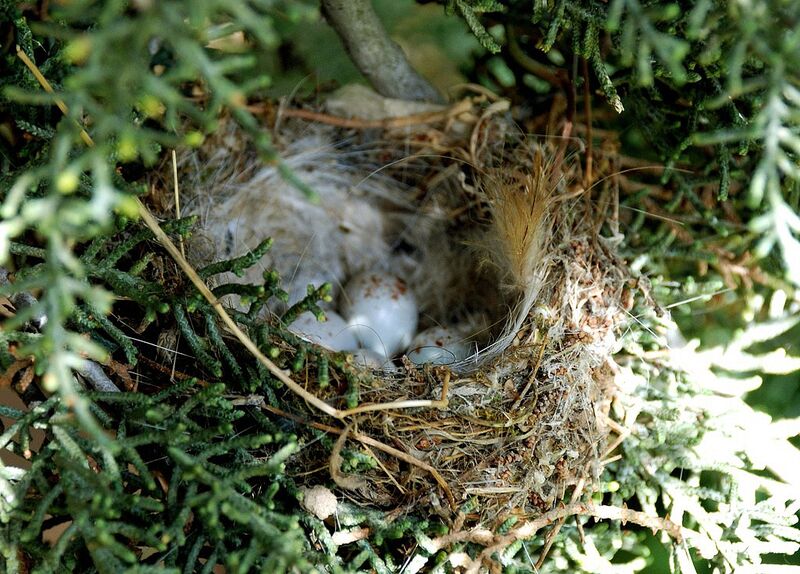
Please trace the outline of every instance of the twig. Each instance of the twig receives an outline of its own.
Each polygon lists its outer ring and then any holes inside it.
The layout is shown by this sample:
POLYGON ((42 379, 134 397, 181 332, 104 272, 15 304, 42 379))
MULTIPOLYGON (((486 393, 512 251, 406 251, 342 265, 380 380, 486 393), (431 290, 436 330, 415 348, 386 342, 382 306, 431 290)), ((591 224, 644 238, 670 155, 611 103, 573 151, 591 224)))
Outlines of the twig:
POLYGON ((239 327, 206 285, 191 265, 181 254, 175 245, 161 228, 155 218, 145 205, 137 198, 139 213, 145 223, 206 300, 212 307, 226 326, 255 358, 267 368, 269 372, 284 384, 293 392, 323 412, 335 418, 343 418, 342 413, 338 410, 304 389, 289 376, 287 371, 281 369, 261 352, 256 345, 239 327))
MULTIPOLYGON (((176 151, 171 149, 171 155, 173 171, 174 197, 175 201, 175 213, 176 219, 181 219, 180 198, 177 164, 176 151)), ((185 251, 183 237, 179 236, 179 245, 181 253, 185 258, 185 251)))
POLYGON ((465 531, 454 532, 436 539, 430 544, 429 551, 434 553, 460 542, 472 542, 486 547, 466 570, 467 574, 477 574, 485 561, 491 561, 491 555, 517 541, 531 538, 541 529, 561 519, 571 516, 589 516, 599 519, 620 521, 623 525, 629 522, 657 531, 664 531, 680 544, 683 538, 681 526, 668 519, 649 515, 643 512, 630 510, 626 508, 607 505, 596 505, 592 503, 576 503, 549 511, 535 519, 526 522, 505 535, 497 536, 487 529, 480 527, 465 531))
POLYGON ((607 459, 611 454, 632 432, 626 427, 618 423, 606 415, 605 414, 606 423, 612 430, 618 434, 617 438, 608 446, 599 459, 602 465, 609 464, 607 459))
POLYGON ((375 454, 370 447, 366 444, 362 443, 363 447, 369 455, 373 458, 384 473, 387 477, 394 485, 400 493, 404 496, 406 495, 406 490, 395 478, 390 471, 385 465, 375 454))
MULTIPOLYGON (((478 151, 477 144, 481 127, 491 116, 505 112, 509 109, 510 103, 508 100, 498 100, 489 105, 476 122, 471 132, 469 146, 470 160, 471 164, 476 166, 481 165, 480 159, 478 156, 478 151)), ((484 138, 484 145, 487 143, 484 138)))
MULTIPOLYGON (((445 493, 452 509, 456 511, 456 506, 455 499, 448 485, 441 475, 435 468, 424 462, 406 453, 378 441, 366 435, 356 432, 352 432, 349 436, 358 441, 382 451, 407 463, 422 469, 430 473, 445 493)), ((312 422, 272 406, 265 403, 260 408, 272 413, 319 430, 336 434, 341 435, 345 430, 320 423, 312 422)))
POLYGON ((447 370, 443 382, 441 398, 437 400, 423 399, 396 401, 385 403, 363 405, 346 410, 341 411, 342 418, 366 412, 371 412, 383 410, 414 408, 436 408, 443 409, 448 406, 448 399, 447 397, 451 375, 447 370))
MULTIPOLYGON (((35 64, 20 47, 19 45, 16 45, 16 56, 22 61, 35 77, 45 91, 51 94, 55 93, 51 85, 43 75, 35 64)), ((87 131, 81 127, 80 136, 86 146, 91 148, 94 144, 87 131)), ((70 114, 65 103, 61 99, 56 97, 54 100, 56 105, 66 117, 70 114)))
POLYGON ((587 515, 595 518, 619 521, 623 525, 628 521, 651 529, 655 531, 665 531, 679 543, 683 540, 680 526, 665 518, 651 516, 639 511, 634 511, 626 508, 605 505, 597 506, 591 503, 584 503, 572 505, 546 513, 537 519, 526 523, 506 535, 497 537, 492 545, 484 549, 465 574, 478 574, 481 564, 485 561, 489 561, 494 553, 507 547, 515 541, 532 537, 539 530, 548 524, 571 515, 587 515))
POLYGON ((331 539, 334 545, 340 546, 352 543, 361 540, 366 539, 370 533, 370 528, 355 528, 348 530, 342 530, 334 532, 331 536, 331 539))
POLYGON ((281 111, 281 116, 298 118, 343 128, 362 129, 394 129, 434 123, 451 119, 471 110, 472 102, 467 98, 460 101, 444 110, 418 113, 399 117, 392 117, 373 120, 358 118, 347 118, 309 110, 290 108, 281 111))
MULTIPOLYGON (((553 529, 549 532, 544 546, 536 563, 535 568, 537 569, 541 568, 555 540, 567 517, 567 516, 559 518, 553 529)), ((580 497, 585 486, 585 477, 581 477, 577 485, 576 485, 569 504, 572 505, 576 503, 580 497)))
POLYGON ((147 366, 160 372, 169 375, 174 379, 180 380, 193 379, 195 380, 197 385, 201 387, 208 387, 211 383, 205 380, 178 370, 173 370, 145 356, 139 356, 139 360, 146 364, 147 366))
POLYGON ((341 455, 342 450, 352 429, 354 423, 350 423, 345 427, 336 441, 331 451, 329 459, 329 473, 336 484, 341 488, 354 491, 362 491, 366 489, 367 485, 366 480, 361 476, 354 474, 345 474, 341 469, 343 459, 341 455))
POLYGON ((548 341, 548 336, 546 332, 545 334, 536 361, 535 365, 531 372, 530 376, 526 385, 515 400, 510 409, 511 412, 515 411, 533 384, 536 380, 536 374, 538 373, 548 341))
POLYGON ((517 38, 517 30, 512 26, 508 26, 507 29, 509 53, 516 62, 525 70, 541 78, 554 86, 563 87, 565 78, 563 70, 551 67, 539 62, 525 53, 522 49, 517 38))

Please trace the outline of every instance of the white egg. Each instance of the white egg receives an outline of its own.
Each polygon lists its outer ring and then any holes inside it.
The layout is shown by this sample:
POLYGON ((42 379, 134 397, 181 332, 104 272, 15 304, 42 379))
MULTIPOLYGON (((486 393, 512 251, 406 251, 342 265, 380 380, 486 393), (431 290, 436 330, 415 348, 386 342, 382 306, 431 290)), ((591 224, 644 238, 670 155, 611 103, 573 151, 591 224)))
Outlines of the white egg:
POLYGON ((300 315, 289 327, 289 331, 304 339, 333 351, 353 351, 357 349, 358 345, 353 328, 349 326, 340 315, 333 311, 325 311, 327 320, 320 323, 312 313, 306 312, 300 315))
POLYGON ((418 365, 428 363, 438 365, 448 365, 464 360, 472 354, 471 348, 468 340, 457 331, 446 327, 433 327, 417 334, 411 342, 407 354, 409 360, 418 365))
POLYGON ((355 365, 362 368, 374 370, 382 369, 386 361, 385 357, 368 349, 361 348, 352 353, 354 366, 355 365))
POLYGON ((415 333, 418 317, 418 308, 413 294, 404 281, 396 276, 381 272, 367 272, 356 276, 349 282, 344 291, 342 307, 343 314, 354 329, 356 337, 362 346, 387 358, 407 347, 415 333))

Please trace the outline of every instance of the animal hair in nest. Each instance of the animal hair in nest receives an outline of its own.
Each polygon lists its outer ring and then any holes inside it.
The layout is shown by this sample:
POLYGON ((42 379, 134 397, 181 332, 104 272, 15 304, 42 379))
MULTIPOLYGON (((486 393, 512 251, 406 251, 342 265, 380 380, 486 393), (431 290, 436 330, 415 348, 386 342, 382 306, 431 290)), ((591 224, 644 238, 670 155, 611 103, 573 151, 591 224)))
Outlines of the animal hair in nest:
MULTIPOLYGON (((486 518, 510 509, 536 515, 564 498, 567 488, 595 479, 608 430, 604 423, 614 389, 612 371, 617 332, 624 317, 622 300, 628 274, 610 244, 597 236, 599 214, 581 196, 579 164, 556 144, 537 142, 516 135, 509 118, 487 115, 477 102, 473 111, 454 122, 401 129, 344 130, 319 123, 289 119, 274 134, 283 161, 317 196, 313 201, 281 177, 275 166, 264 165, 231 121, 200 149, 180 158, 184 194, 189 193, 188 210, 201 216, 201 232, 188 246, 196 264, 241 255, 267 237, 274 238, 273 248, 245 278, 224 277, 219 280, 258 282, 264 269, 274 268, 281 274, 292 301, 304 295, 307 284, 329 281, 338 292, 350 277, 364 270, 380 269, 405 278, 420 305, 420 326, 459 325, 475 350, 465 360, 446 366, 416 365, 403 358, 363 379, 359 400, 372 403, 440 398, 444 379, 449 377, 448 406, 371 412, 359 416, 358 431, 394 445, 438 470, 458 500, 477 495, 486 518)), ((381 463, 351 495, 379 505, 424 504, 443 509, 442 495, 431 475, 390 456, 374 451, 381 463)), ((321 444, 304 449, 293 461, 299 473, 320 467, 321 444)), ((321 397, 334 403, 341 398, 318 390, 321 397)), ((306 473, 310 484, 328 478, 306 473)), ((333 477, 343 489, 352 488, 333 477)), ((270 311, 281 313, 277 302, 270 311)))
POLYGON ((226 122, 221 134, 199 152, 185 155, 180 162, 187 188, 197 190, 189 195, 187 211, 201 216, 201 229, 190 245, 190 258, 199 264, 241 255, 269 236, 275 241, 272 250, 242 278, 226 275, 220 281, 258 282, 265 268, 279 271, 292 303, 305 295, 307 284, 332 283, 335 298, 348 278, 367 270, 383 270, 402 277, 413 287, 423 315, 430 317, 427 323, 448 322, 466 312, 474 297, 464 296, 475 286, 465 270, 476 265, 464 245, 468 237, 454 228, 449 212, 462 201, 444 188, 454 183, 447 179, 431 194, 416 184, 432 176, 429 163, 403 157, 401 163, 388 174, 385 164, 401 157, 393 148, 397 142, 366 138, 357 133, 344 133, 326 126, 296 121, 286 123, 282 132, 277 135, 283 163, 317 195, 312 199, 283 179, 274 165, 264 165, 232 122, 226 122))

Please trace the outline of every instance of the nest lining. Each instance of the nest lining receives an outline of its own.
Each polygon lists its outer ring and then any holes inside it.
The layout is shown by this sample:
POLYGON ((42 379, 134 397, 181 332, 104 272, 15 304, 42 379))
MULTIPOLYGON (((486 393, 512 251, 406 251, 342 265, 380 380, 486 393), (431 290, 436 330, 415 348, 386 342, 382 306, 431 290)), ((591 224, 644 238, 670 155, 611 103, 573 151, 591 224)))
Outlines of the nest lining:
MULTIPOLYGON (((454 121, 400 129, 347 131, 305 121, 285 120, 274 138, 283 143, 282 158, 322 199, 313 205, 270 167, 262 165, 231 122, 199 151, 180 160, 192 193, 188 208, 202 217, 202 232, 188 247, 197 264, 239 255, 270 235, 276 241, 272 251, 244 279, 222 278, 257 283, 264 268, 276 268, 288 283, 290 293, 322 279, 340 287, 347 277, 363 269, 382 268, 404 276, 417 293, 423 324, 468 325, 477 350, 466 362, 444 366, 418 366, 400 358, 392 368, 363 377, 360 402, 385 403, 403 399, 440 399, 444 380, 450 380, 446 408, 368 412, 357 419, 357 431, 377 438, 438 469, 457 501, 478 496, 483 520, 507 511, 538 515, 564 498, 567 488, 591 482, 597 475, 608 432, 604 422, 614 390, 611 358, 625 313, 623 305, 628 273, 609 245, 597 237, 598 220, 589 203, 576 198, 578 164, 550 161, 561 152, 550 145, 523 143, 507 119, 487 112, 492 106, 477 101, 454 121)), ((372 451, 380 466, 362 474, 367 482, 349 483, 333 468, 332 478, 349 496, 381 506, 424 504, 448 517, 451 513, 430 475, 393 457, 372 451)), ((319 467, 322 446, 310 446, 294 459, 295 471, 312 485, 329 480, 311 471, 319 467)), ((325 400, 338 401, 333 388, 325 400)))

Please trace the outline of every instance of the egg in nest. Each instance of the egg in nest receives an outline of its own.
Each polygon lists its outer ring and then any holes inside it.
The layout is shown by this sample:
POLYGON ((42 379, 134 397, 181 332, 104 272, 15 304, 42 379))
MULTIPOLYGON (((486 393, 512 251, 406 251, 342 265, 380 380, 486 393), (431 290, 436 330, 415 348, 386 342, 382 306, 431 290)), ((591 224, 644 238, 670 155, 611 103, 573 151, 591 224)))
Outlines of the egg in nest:
MULTIPOLYGON (((508 334, 527 314, 534 297, 525 298, 501 286, 505 263, 485 265, 493 256, 479 255, 474 245, 488 242, 481 236, 491 232, 492 224, 472 219, 476 214, 464 210, 482 203, 500 203, 502 199, 479 194, 454 171, 429 183, 431 162, 415 163, 368 132, 346 133, 328 126, 288 120, 273 138, 282 143, 281 162, 316 195, 312 198, 284 179, 275 165, 265 165, 253 150, 241 149, 243 135, 232 127, 208 147, 207 157, 198 151, 183 158, 184 171, 195 175, 189 187, 199 190, 192 195, 187 210, 201 216, 202 230, 189 246, 196 265, 243 255, 268 237, 273 239, 272 249, 240 278, 230 274, 216 278, 218 282, 260 283, 266 268, 278 271, 291 305, 306 296, 308 285, 332 284, 333 300, 323 306, 330 314, 330 325, 316 325, 313 315, 299 317, 291 329, 329 350, 369 350, 371 366, 380 359, 385 369, 402 353, 411 353, 413 362, 473 366, 481 349, 497 355, 511 340, 508 334), (438 328, 448 329, 455 325, 472 325, 473 331, 444 336, 446 343, 437 344, 442 337, 428 330, 438 328), (340 314, 348 327, 346 336, 338 321, 340 314), (412 343, 419 330, 427 337, 412 343), (457 213, 468 213, 459 221, 457 213), (224 153, 234 147, 236 154, 224 153)), ((273 299, 269 311, 279 316, 288 305, 273 299)), ((229 296, 226 304, 237 305, 236 297, 229 296)))

